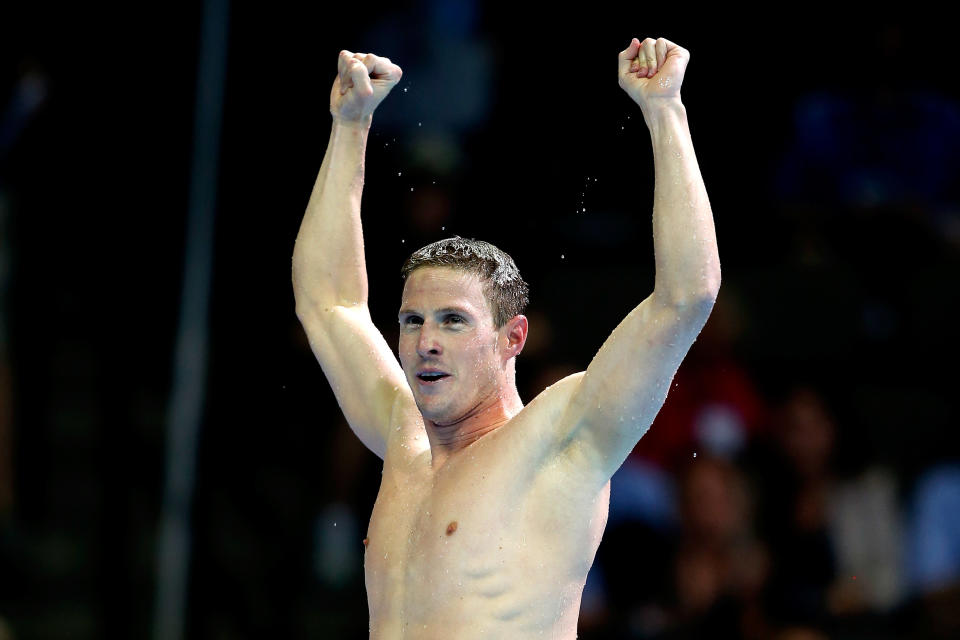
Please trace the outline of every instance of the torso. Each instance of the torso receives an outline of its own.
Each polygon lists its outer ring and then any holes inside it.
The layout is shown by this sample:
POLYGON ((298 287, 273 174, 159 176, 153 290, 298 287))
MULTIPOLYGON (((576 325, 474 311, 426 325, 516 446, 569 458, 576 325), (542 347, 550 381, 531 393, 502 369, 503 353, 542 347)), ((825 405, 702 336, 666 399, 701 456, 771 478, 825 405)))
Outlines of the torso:
POLYGON ((606 523, 609 501, 609 482, 586 471, 575 447, 558 450, 551 426, 560 416, 573 387, 573 376, 553 385, 513 418, 448 459, 439 469, 434 469, 420 413, 395 415, 397 428, 388 445, 380 490, 370 519, 365 556, 365 576, 369 607, 371 639, 493 638, 574 640, 582 591, 606 523))

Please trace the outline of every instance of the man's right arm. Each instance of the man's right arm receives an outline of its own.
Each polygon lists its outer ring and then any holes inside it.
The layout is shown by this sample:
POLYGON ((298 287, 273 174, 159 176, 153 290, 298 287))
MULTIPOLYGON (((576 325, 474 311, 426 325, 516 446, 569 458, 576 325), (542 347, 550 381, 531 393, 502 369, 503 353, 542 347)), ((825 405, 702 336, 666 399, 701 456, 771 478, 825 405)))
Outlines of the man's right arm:
POLYGON ((346 61, 341 54, 340 74, 332 90, 331 109, 334 117, 329 144, 297 237, 293 255, 293 282, 297 315, 305 330, 312 349, 332 387, 348 423, 363 443, 381 458, 385 457, 391 413, 396 399, 412 401, 412 395, 393 352, 372 322, 367 303, 367 283, 360 210, 364 173, 364 158, 372 117, 372 109, 356 118, 343 117, 335 95, 346 101, 357 88, 350 80, 356 81, 363 99, 361 74, 376 70, 385 58, 368 61, 369 68, 346 61), (350 86, 341 94, 339 88, 348 82, 350 86))

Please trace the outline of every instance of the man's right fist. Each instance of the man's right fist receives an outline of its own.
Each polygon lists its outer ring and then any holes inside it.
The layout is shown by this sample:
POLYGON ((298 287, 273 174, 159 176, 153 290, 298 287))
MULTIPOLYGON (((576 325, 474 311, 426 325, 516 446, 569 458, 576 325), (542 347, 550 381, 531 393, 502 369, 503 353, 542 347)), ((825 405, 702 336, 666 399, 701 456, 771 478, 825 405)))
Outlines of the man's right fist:
POLYGON ((338 64, 338 75, 334 82, 330 99, 330 108, 333 119, 359 122, 371 118, 373 111, 399 81, 402 76, 402 69, 385 57, 344 50, 340 52, 338 64))

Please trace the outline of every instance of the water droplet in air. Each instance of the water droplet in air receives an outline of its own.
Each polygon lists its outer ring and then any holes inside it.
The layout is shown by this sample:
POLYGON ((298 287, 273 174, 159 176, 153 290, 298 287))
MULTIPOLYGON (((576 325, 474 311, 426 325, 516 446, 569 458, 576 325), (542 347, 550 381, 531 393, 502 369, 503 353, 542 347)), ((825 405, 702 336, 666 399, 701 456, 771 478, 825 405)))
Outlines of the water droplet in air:
POLYGON ((583 208, 582 211, 585 212, 586 210, 587 209, 583 208))
POLYGON ((410 189, 411 193, 414 189, 412 186, 410 189))
POLYGON ((402 238, 401 243, 405 243, 405 240, 403 239, 402 238))
POLYGON ((422 122, 418 122, 418 126, 422 126, 422 122))
POLYGON ((408 90, 408 88, 406 87, 404 87, 404 92, 407 92, 408 90))
POLYGON ((561 259, 564 259, 565 256, 562 254, 560 255, 561 259))
POLYGON ((445 226, 442 226, 442 230, 445 230, 445 226))
POLYGON ((697 454, 695 451, 693 454, 694 459, 695 457, 696 459, 697 454))
POLYGON ((333 524, 334 528, 335 526, 336 528, 337 524, 335 521, 333 524))

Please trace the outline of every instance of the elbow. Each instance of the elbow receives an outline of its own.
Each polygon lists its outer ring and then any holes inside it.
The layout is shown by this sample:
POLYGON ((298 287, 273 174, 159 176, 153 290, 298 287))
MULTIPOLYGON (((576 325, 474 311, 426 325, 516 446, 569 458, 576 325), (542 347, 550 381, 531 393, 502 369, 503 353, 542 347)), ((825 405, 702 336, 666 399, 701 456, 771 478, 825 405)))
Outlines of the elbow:
POLYGON ((705 272, 700 282, 695 286, 687 287, 679 291, 673 291, 666 295, 658 296, 676 309, 693 312, 702 312, 708 315, 714 306, 720 290, 720 273, 718 269, 712 272, 705 272))
POLYGON ((709 276, 705 275, 704 278, 704 292, 703 297, 708 298, 715 302, 720 290, 721 282, 721 272, 720 272, 719 263, 714 270, 712 270, 709 276))
POLYGON ((711 307, 716 300, 721 286, 721 273, 719 261, 715 261, 710 267, 704 269, 701 275, 701 282, 699 287, 697 288, 698 294, 692 297, 700 303, 709 301, 711 307))

